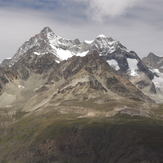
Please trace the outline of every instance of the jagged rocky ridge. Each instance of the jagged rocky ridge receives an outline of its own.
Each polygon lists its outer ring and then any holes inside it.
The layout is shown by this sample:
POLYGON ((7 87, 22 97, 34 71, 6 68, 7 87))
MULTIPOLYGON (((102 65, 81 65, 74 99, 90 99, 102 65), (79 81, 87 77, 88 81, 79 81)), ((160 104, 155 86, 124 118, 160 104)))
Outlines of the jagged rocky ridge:
POLYGON ((157 93, 160 97, 160 99, 162 99, 163 89, 163 57, 160 57, 151 52, 151 53, 148 54, 148 56, 143 58, 142 60, 146 66, 150 69, 151 72, 153 72, 154 76, 153 82, 155 85, 157 93))
POLYGON ((55 61, 59 63, 60 61, 65 60, 73 56, 84 56, 87 54, 96 50, 101 57, 110 65, 115 69, 117 73, 121 74, 131 81, 133 84, 147 94, 155 94, 156 92, 154 84, 152 83, 152 79, 154 78, 153 74, 148 68, 141 60, 138 56, 134 51, 130 51, 118 41, 114 40, 103 35, 99 35, 95 40, 91 41, 87 41, 81 42, 77 39, 75 40, 71 40, 65 39, 56 35, 49 27, 45 27, 41 32, 33 37, 22 45, 11 59, 7 59, 2 62, 2 65, 8 64, 6 65, 12 66, 16 62, 29 50, 33 51, 37 55, 42 55, 47 53, 51 53, 55 55, 55 61))
POLYGON ((147 57, 142 58, 142 60, 147 67, 148 65, 148 67, 153 69, 157 69, 161 72, 163 72, 163 57, 160 57, 151 52, 150 52, 147 57))
POLYGON ((95 99, 102 100, 102 96, 104 96, 104 99, 119 101, 126 99, 130 99, 136 101, 153 102, 145 95, 133 85, 124 77, 118 74, 100 57, 96 51, 87 55, 84 57, 74 56, 66 60, 59 63, 55 62, 56 58, 52 53, 41 55, 37 55, 32 52, 29 49, 14 65, 10 67, 6 66, 2 68, 0 80, 1 92, 0 100, 1 102, 0 106, 2 107, 23 108, 28 111, 30 105, 30 110, 34 110, 52 101, 58 105, 64 101, 71 100, 79 101, 83 99, 95 99), (48 98, 46 102, 43 100, 48 98), (38 106, 38 101, 41 103, 38 106), (41 101, 44 101, 42 104, 41 101))
MULTIPOLYGON (((4 61, 1 66, 0 83, 0 107, 5 108, 19 109, 27 111, 35 110, 42 107, 52 104, 59 105, 67 101, 73 102, 76 101, 81 101, 93 99, 97 99, 96 103, 105 103, 105 101, 113 101, 116 103, 123 101, 129 101, 154 102, 150 98, 145 95, 130 82, 128 78, 132 81, 137 82, 140 80, 139 84, 139 88, 143 89, 149 86, 148 81, 150 81, 150 77, 145 73, 139 70, 139 74, 145 74, 144 78, 146 85, 140 76, 130 76, 128 72, 129 68, 122 71, 123 67, 116 71, 109 62, 116 59, 118 63, 123 61, 127 63, 128 57, 133 58, 134 61, 138 61, 137 67, 144 67, 145 72, 151 73, 134 52, 130 52, 123 46, 119 42, 101 35, 98 38, 91 42, 86 41, 82 43, 77 40, 71 41, 55 35, 50 28, 46 27, 37 35, 33 37, 22 45, 11 59, 4 61)), ((154 92, 154 84, 150 88, 150 90, 154 92)), ((135 72, 138 70, 131 70, 135 72)))

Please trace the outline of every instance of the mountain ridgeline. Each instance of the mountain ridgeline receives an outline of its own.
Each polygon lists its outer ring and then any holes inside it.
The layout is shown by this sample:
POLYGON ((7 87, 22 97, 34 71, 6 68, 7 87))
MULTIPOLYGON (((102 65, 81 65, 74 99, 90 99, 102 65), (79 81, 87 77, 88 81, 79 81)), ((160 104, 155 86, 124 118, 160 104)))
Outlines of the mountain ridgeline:
POLYGON ((157 94, 152 80, 154 77, 153 73, 149 70, 147 66, 145 65, 134 51, 130 51, 118 41, 114 40, 103 35, 99 35, 95 40, 91 41, 85 41, 81 43, 78 39, 74 40, 68 40, 58 36, 48 27, 45 27, 41 32, 33 37, 22 45, 11 59, 7 59, 2 62, 2 65, 6 65, 11 66, 21 58, 26 52, 30 50, 32 52, 36 55, 44 55, 48 53, 54 54, 56 62, 60 62, 69 58, 73 56, 80 56, 82 57, 94 51, 96 51, 103 59, 107 61, 109 65, 115 69, 118 74, 121 74, 130 80, 134 85, 140 89, 145 93, 150 94, 157 94))
POLYGON ((11 59, 6 59, 1 63, 0 70, 0 145, 1 152, 0 162, 20 163, 66 163, 83 163, 87 162, 94 163, 111 163, 116 162, 121 163, 156 163, 163 162, 162 151, 163 153, 162 128, 162 105, 155 102, 161 101, 161 89, 158 89, 160 83, 156 84, 156 77, 160 79, 158 74, 154 69, 155 66, 161 74, 161 64, 157 67, 158 63, 149 64, 154 56, 141 60, 134 51, 130 51, 118 41, 100 34, 95 40, 81 42, 77 39, 73 40, 68 40, 56 35, 49 27, 45 27, 40 33, 31 38, 22 45, 11 59))

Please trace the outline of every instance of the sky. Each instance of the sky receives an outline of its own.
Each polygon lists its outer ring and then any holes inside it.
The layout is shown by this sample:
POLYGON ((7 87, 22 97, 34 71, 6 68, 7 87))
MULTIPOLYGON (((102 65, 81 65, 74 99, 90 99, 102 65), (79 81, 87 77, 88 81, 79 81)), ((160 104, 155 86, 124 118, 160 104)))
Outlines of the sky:
POLYGON ((127 48, 136 52, 140 58, 147 56, 150 52, 163 57, 163 13, 163 0, 27 0, 0 0, 0 22, 1 20, 0 29, 0 62, 6 58, 12 57, 23 43, 28 40, 36 34, 38 34, 45 27, 50 27, 56 35, 69 39, 74 39, 78 38, 81 42, 85 40, 93 40, 101 34, 119 41, 127 48))

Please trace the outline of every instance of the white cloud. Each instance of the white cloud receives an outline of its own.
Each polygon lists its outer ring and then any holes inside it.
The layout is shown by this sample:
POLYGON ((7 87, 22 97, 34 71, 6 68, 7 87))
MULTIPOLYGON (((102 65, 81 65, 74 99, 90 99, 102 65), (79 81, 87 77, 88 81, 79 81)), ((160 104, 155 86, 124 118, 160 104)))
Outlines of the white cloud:
POLYGON ((139 4, 142 4, 140 3, 147 0, 75 0, 73 1, 82 2, 80 1, 85 2, 89 4, 87 10, 87 15, 94 20, 101 22, 105 19, 112 18, 114 18, 126 14, 128 10, 129 9, 139 4))

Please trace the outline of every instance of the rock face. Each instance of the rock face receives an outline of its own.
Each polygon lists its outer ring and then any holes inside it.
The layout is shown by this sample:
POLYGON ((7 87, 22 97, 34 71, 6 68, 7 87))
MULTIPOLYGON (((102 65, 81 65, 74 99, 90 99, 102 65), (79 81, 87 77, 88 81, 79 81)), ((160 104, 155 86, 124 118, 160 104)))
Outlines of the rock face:
POLYGON ((0 105, 2 107, 9 107, 16 108, 20 107, 27 111, 28 110, 34 110, 46 104, 51 101, 58 104, 68 100, 82 101, 80 100, 85 99, 95 99, 97 98, 102 100, 102 95, 106 98, 118 101, 124 99, 128 100, 152 102, 152 100, 146 96, 138 89, 124 77, 118 74, 100 57, 96 51, 87 55, 84 57, 74 56, 66 60, 59 63, 56 62, 56 56, 50 53, 45 54, 41 55, 37 55, 29 50, 21 56, 21 57, 14 65, 10 67, 6 66, 1 67, 3 71, 0 77, 1 88, 0 105), (43 101, 48 97, 47 101, 39 104, 38 107, 38 101, 43 101), (8 101, 4 98, 6 95, 10 97, 8 101))
POLYGON ((148 94, 149 93, 155 94, 156 92, 155 87, 151 80, 154 78, 153 74, 148 68, 141 60, 138 56, 134 51, 130 51, 118 41, 107 37, 103 35, 99 35, 95 40, 91 41, 87 41, 81 42, 77 39, 75 40, 71 40, 65 39, 56 35, 49 27, 45 27, 41 32, 33 37, 22 45, 11 59, 7 59, 2 62, 2 66, 6 64, 10 66, 14 64, 29 50, 37 55, 41 55, 49 53, 54 54, 56 62, 60 62, 69 58, 73 56, 83 56, 96 50, 101 57, 106 60, 108 64, 120 74, 121 74, 131 81, 132 83, 144 92, 148 94))
POLYGON ((147 57, 142 58, 143 63, 153 72, 154 76, 158 77, 158 74, 156 74, 160 72, 161 74, 163 71, 163 57, 160 57, 151 52, 150 52, 147 57))
MULTIPOLYGON (((55 34, 49 27, 45 27, 40 33, 29 39, 29 41, 27 41, 20 47, 16 53, 11 59, 6 60, 1 64, 6 64, 11 65, 18 61, 24 53, 25 53, 29 50, 33 51, 34 52, 38 55, 41 54, 51 53, 55 55, 58 62, 65 59, 63 54, 63 59, 61 54, 60 56, 60 53, 62 53, 66 54, 66 50, 69 48, 71 48, 76 45, 80 44, 79 40, 73 40, 75 41, 64 39, 56 35, 55 34)), ((69 51, 69 55, 71 56, 65 56, 67 60, 67 58, 72 56, 69 51)))
POLYGON ((150 69, 151 73, 152 71, 154 75, 154 79, 152 80, 155 85, 157 93, 158 94, 160 99, 162 99, 163 87, 163 57, 156 56, 154 53, 149 53, 149 55, 148 56, 143 58, 142 60, 146 66, 150 69))
MULTIPOLYGON (((36 97, 37 93, 45 91, 49 94, 49 101, 51 96, 54 96, 58 100, 58 94, 61 100, 79 98, 68 91, 72 89, 75 92, 81 92, 82 89, 84 94, 90 91, 90 88, 98 91, 97 95, 99 98, 101 93, 111 95, 115 100, 115 96, 131 99, 138 101, 150 101, 150 99, 145 96, 131 84, 132 83, 138 88, 148 94, 147 92, 156 93, 155 86, 150 80, 153 79, 153 74, 141 60, 134 51, 129 51, 118 41, 113 40, 112 38, 108 38, 103 35, 98 36, 94 41, 85 41, 81 43, 79 40, 68 40, 55 35, 53 31, 49 27, 45 27, 42 31, 23 44, 12 58, 4 61, 1 66, 2 72, 1 70, 0 86, 2 95, 0 98, 2 107, 7 106, 12 104, 28 102, 29 103, 33 103, 28 101, 32 96, 36 97), (7 94, 10 100, 6 101, 4 98, 7 94), (54 90, 51 95, 51 86, 54 90), (65 93, 64 98, 60 97, 65 93), (131 83, 128 80, 129 79, 131 83)), ((82 94, 80 98, 90 98, 90 96, 86 97, 82 94)))
POLYGON ((151 52, 151 53, 148 54, 148 56, 143 58, 142 60, 146 66, 147 66, 154 69, 160 69, 158 70, 162 72, 163 70, 163 57, 160 57, 151 52))

